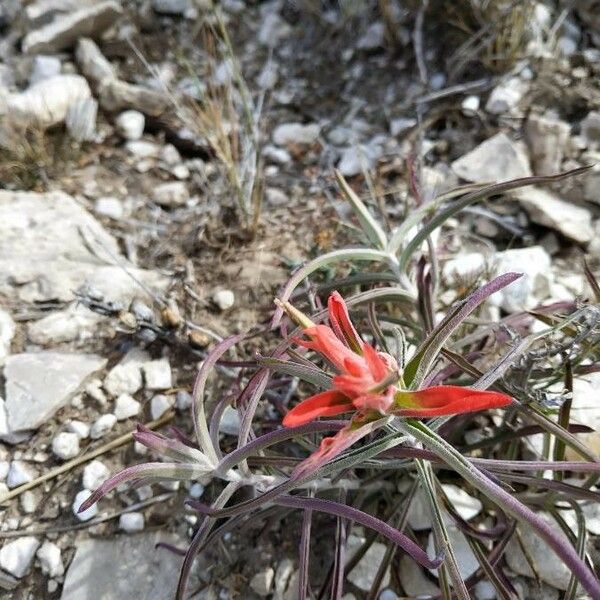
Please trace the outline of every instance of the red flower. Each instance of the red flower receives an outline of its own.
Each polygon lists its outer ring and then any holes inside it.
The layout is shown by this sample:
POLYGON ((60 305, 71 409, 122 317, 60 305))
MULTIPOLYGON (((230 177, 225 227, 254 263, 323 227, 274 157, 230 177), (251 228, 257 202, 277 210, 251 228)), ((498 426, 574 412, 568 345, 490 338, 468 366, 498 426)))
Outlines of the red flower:
POLYGON ((345 303, 338 293, 334 292, 330 297, 328 304, 331 327, 323 325, 313 325, 304 329, 303 333, 309 339, 298 339, 297 343, 301 346, 318 352, 331 363, 338 372, 333 379, 333 388, 309 398, 296 406, 285 415, 283 422, 284 426, 298 426, 322 416, 332 416, 355 410, 373 410, 383 413, 391 406, 396 389, 393 385, 399 377, 395 360, 389 355, 378 352, 359 337, 350 321, 345 303))
POLYGON ((283 425, 289 427, 301 425, 320 417, 333 416, 348 412, 354 412, 352 419, 347 426, 334 436, 323 439, 320 448, 295 469, 293 476, 297 477, 328 462, 357 441, 385 423, 385 416, 424 418, 465 413, 506 406, 512 403, 512 398, 499 392, 474 390, 466 387, 440 385, 415 391, 401 389, 402 381, 395 359, 386 353, 379 352, 361 339, 350 320, 346 304, 338 292, 333 292, 328 301, 328 313, 330 325, 316 325, 287 302, 282 305, 292 318, 303 326, 303 334, 309 339, 297 339, 298 345, 315 351, 322 355, 337 371, 331 389, 315 395, 299 403, 284 416, 283 425))

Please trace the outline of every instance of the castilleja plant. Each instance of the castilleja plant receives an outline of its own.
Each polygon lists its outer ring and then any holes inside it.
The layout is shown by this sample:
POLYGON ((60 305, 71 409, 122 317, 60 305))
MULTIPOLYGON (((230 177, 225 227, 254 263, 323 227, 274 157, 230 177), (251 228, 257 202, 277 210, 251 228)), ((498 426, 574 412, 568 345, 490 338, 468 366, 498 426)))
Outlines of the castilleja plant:
MULTIPOLYGON (((474 188, 453 190, 428 202, 419 202, 389 235, 339 174, 338 181, 368 244, 323 254, 296 271, 279 295, 270 330, 280 329, 284 337, 270 354, 242 363, 227 363, 225 355, 249 336, 241 333, 221 341, 205 356, 194 386, 192 416, 195 439, 191 440, 176 429, 172 438, 140 428, 134 437, 162 459, 128 468, 101 485, 81 507, 82 511, 124 482, 149 483, 163 479, 189 481, 213 479, 210 504, 191 499, 186 504, 201 517, 182 566, 176 599, 183 600, 195 557, 224 534, 266 514, 288 519, 290 511, 301 510, 297 587, 289 592, 294 598, 343 597, 345 579, 376 538, 371 536, 352 557, 345 558, 344 550, 350 527, 358 525, 371 530, 389 546, 367 597, 376 598, 397 549, 414 559, 416 568, 437 569, 441 598, 467 600, 475 584, 487 578, 501 598, 517 598, 517 593, 503 567, 503 553, 518 528, 541 538, 572 573, 565 596, 572 600, 580 584, 593 600, 600 600, 600 583, 585 558, 585 526, 566 535, 535 512, 543 505, 562 529, 569 530, 560 514, 566 503, 581 515, 580 503, 600 500, 591 488, 600 472, 600 459, 574 435, 590 428, 569 423, 570 402, 563 403, 555 420, 552 406, 542 403, 544 391, 564 379, 568 390, 573 376, 599 369, 596 307, 592 302, 566 303, 506 317, 501 326, 469 319, 491 295, 510 286, 521 274, 508 272, 485 283, 449 307, 439 301, 436 251, 428 237, 466 206, 525 184, 548 183, 583 170, 554 177, 533 177, 474 188), (329 295, 327 310, 308 317, 289 303, 298 286, 325 268, 332 270, 340 263, 358 269, 350 278, 338 278, 330 289, 354 290, 343 299, 336 291, 329 295), (316 512, 335 517, 336 531, 331 556, 319 556, 325 566, 318 581, 309 581, 309 562, 316 533, 311 526, 316 512), (454 483, 462 480, 471 494, 481 495, 485 509, 476 525, 461 518, 440 485, 448 478, 454 483), (407 515, 419 486, 429 507, 436 555, 431 557, 422 549, 424 540, 408 530, 407 515), (464 580, 445 525, 450 518, 469 542, 480 568, 464 580), (527 461, 517 454, 521 439, 542 432, 557 442, 554 454, 527 461), (232 397, 241 421, 236 443, 219 435, 220 420, 232 397), (505 333, 535 318, 549 328, 519 337, 505 333), (358 333, 350 319, 349 308, 368 320, 372 343, 358 333), (467 443, 464 433, 476 423, 485 425, 488 432, 480 442, 467 443), (208 377, 216 371, 222 384, 218 399, 206 394, 208 377), (593 474, 580 485, 562 482, 562 472, 593 474), (269 403, 281 416, 275 420, 256 418, 258 408, 269 403), (299 328, 288 337, 283 319, 286 313, 299 328), (566 447, 586 460, 565 461, 566 447), (321 389, 304 400, 305 384, 321 389), (562 353, 552 352, 548 339, 561 345, 562 353), (409 341, 414 349, 408 359, 404 341, 409 341), (562 354, 569 359, 566 367, 556 361, 562 354), (397 340, 396 352, 390 351, 390 338, 397 340), (236 492, 249 488, 244 501, 236 492), (553 480, 538 474, 554 472, 553 480), (324 436, 316 446, 315 436, 324 436)), ((324 293, 311 297, 316 307, 324 293)))

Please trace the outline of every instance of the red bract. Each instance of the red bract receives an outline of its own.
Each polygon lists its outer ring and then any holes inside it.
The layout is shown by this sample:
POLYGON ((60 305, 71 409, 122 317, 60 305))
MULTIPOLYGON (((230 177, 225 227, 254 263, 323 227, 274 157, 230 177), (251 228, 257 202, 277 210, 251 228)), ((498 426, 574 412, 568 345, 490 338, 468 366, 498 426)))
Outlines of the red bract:
POLYGON ((416 391, 399 391, 395 394, 393 414, 404 417, 423 418, 466 413, 507 406, 512 403, 512 398, 500 392, 475 390, 465 387, 445 385, 440 385, 416 391))

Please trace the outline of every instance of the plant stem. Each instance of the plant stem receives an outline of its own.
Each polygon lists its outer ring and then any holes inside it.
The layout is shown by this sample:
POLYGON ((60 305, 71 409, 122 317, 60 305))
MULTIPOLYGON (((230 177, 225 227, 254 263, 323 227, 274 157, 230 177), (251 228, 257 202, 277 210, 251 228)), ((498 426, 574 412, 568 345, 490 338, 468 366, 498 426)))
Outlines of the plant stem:
POLYGON ((537 533, 554 551, 588 592, 593 600, 600 600, 600 581, 579 556, 577 552, 570 543, 530 509, 492 481, 476 468, 452 446, 421 422, 413 420, 407 420, 397 423, 400 429, 413 436, 440 456, 465 479, 478 489, 507 513, 519 521, 533 528, 537 533))

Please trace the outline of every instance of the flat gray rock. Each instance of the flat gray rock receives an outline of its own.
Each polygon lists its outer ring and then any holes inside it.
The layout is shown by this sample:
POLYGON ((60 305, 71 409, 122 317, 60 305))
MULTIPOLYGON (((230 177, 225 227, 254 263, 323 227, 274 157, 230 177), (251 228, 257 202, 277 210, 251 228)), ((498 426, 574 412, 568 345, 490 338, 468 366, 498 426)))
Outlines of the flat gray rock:
POLYGON ((498 133, 452 163, 452 168, 457 175, 469 182, 486 183, 494 183, 532 175, 528 157, 522 145, 514 142, 504 133, 498 133))
POLYGON ((54 300, 69 301, 74 299, 74 292, 83 286, 96 290, 99 295, 109 300, 130 301, 132 297, 145 295, 144 290, 135 282, 134 278, 151 288, 162 290, 166 284, 166 279, 157 273, 136 268, 121 255, 116 239, 106 231, 98 221, 71 197, 61 192, 39 193, 0 191, 0 293, 25 302, 33 302, 54 300))
POLYGON ((121 5, 112 0, 108 0, 92 6, 85 7, 65 15, 60 15, 48 24, 27 34, 22 43, 22 49, 25 54, 52 53, 67 49, 74 45, 77 40, 82 37, 98 37, 115 22, 122 13, 121 5))
POLYGON ((534 186, 529 186, 515 190, 514 194, 526 211, 533 222, 557 231, 566 237, 580 243, 585 244, 591 242, 594 237, 594 229, 592 223, 592 214, 589 210, 562 199, 548 191, 534 186))
MULTIPOLYGON (((533 562, 540 579, 551 586, 560 590, 567 590, 571 574, 569 569, 556 555, 544 540, 537 536, 530 526, 519 525, 521 531, 520 542, 513 538, 508 544, 505 556, 509 567, 518 574, 532 578, 536 576, 530 567, 529 560, 533 562), (521 547, 522 542, 528 557, 526 557, 521 547)), ((546 513, 537 514, 560 535, 564 535, 552 517, 546 513)))
POLYGON ((84 539, 77 544, 77 551, 66 575, 61 600, 151 600, 172 600, 175 594, 182 558, 162 548, 156 549, 155 544, 162 541, 178 544, 176 540, 161 532, 122 536, 112 540, 84 539))
POLYGON ((81 389, 87 378, 104 367, 107 360, 97 355, 74 354, 55 352, 41 352, 11 355, 7 358, 4 373, 6 381, 6 406, 9 434, 36 429, 54 414, 60 408, 67 404, 76 393, 81 389))

